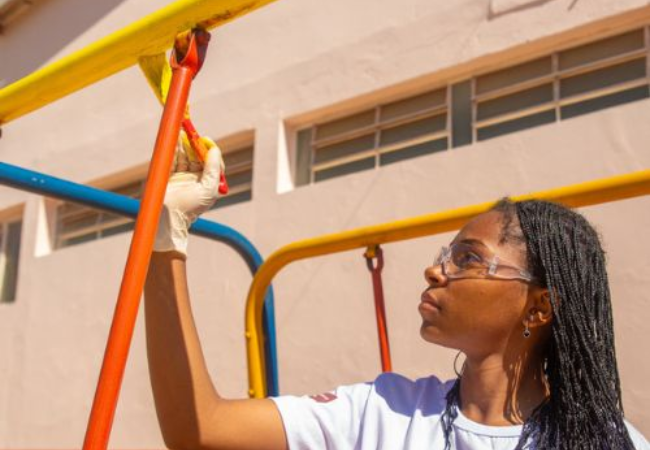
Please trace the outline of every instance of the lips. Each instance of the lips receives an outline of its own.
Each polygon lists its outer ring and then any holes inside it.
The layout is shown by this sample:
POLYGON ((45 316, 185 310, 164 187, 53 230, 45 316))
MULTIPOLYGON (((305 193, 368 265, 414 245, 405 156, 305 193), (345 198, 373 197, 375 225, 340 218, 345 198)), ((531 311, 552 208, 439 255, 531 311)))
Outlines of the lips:
POLYGON ((429 310, 439 312, 441 309, 440 305, 437 299, 433 296, 431 294, 429 290, 425 290, 421 296, 421 302, 418 308, 425 310, 429 310))

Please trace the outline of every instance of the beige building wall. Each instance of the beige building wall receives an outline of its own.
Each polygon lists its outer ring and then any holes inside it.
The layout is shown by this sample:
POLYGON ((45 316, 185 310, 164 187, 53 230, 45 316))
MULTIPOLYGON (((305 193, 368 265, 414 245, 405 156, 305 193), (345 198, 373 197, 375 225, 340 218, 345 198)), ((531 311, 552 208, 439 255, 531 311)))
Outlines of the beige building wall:
MULTIPOLYGON (((464 0, 452 2, 413 0, 282 0, 213 32, 207 63, 192 86, 193 119, 202 132, 219 138, 253 131, 255 146, 253 200, 211 212, 206 216, 235 228, 248 237, 264 255, 296 240, 497 199, 505 195, 536 191, 644 169, 650 165, 649 100, 639 101, 474 144, 311 185, 294 187, 291 174, 295 128, 446 84, 608 34, 650 24, 650 9, 643 0, 464 0)), ((130 237, 125 234, 53 251, 50 242, 53 203, 39 196, 3 187, 0 191, 0 212, 23 206, 23 229, 17 301, 0 307, 0 448, 74 448, 82 443, 130 237)), ((281 392, 296 394, 320 392, 340 384, 372 380, 380 370, 369 274, 360 251, 301 262, 287 268, 274 280, 281 392)), ((148 162, 161 110, 138 69, 132 68, 2 127, 0 160, 78 182, 104 186, 148 162)), ((650 259, 646 233, 650 227, 650 198, 640 198, 583 210, 601 232, 608 253, 615 314, 616 340, 627 416, 646 436, 650 436, 650 362, 646 343, 650 318, 650 259)), ((188 252, 193 304, 209 367, 218 388, 227 396, 244 396, 247 390, 242 308, 251 277, 243 261, 224 245, 193 237, 188 252)), ((97 2, 43 0, 0 35, 0 77, 6 84, 125 25, 170 2, 134 0, 97 2)), ((394 369, 406 375, 451 377, 454 352, 427 344, 419 339, 418 297, 425 285, 422 272, 451 234, 386 246, 384 280, 394 369)), ((136 330, 112 433, 111 448, 162 448, 148 378, 142 316, 136 330)))

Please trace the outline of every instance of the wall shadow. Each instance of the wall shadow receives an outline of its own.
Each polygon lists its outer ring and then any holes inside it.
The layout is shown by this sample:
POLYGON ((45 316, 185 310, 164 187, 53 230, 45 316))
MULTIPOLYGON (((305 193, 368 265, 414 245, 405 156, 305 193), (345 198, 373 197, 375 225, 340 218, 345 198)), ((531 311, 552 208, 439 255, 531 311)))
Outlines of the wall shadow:
POLYGON ((530 0, 524 3, 499 10, 495 10, 494 0, 489 2, 487 20, 492 20, 497 19, 503 16, 538 7, 539 7, 556 0, 530 0))

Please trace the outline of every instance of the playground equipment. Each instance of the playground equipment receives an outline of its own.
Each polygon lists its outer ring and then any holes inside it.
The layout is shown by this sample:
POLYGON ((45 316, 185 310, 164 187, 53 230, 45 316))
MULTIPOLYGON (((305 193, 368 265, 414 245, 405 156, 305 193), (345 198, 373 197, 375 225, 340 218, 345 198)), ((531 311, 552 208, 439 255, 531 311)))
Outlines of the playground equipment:
MULTIPOLYGON (((249 372, 249 393, 252 398, 263 398, 267 392, 264 377, 266 369, 262 344, 262 315, 263 297, 274 276, 287 265, 295 261, 362 248, 371 249, 383 244, 438 234, 459 229, 472 218, 486 211, 493 206, 493 202, 479 204, 384 224, 356 229, 297 242, 285 246, 274 252, 256 273, 249 291, 246 309, 246 324, 247 352, 249 372)), ((514 200, 541 199, 559 202, 571 207, 579 207, 593 205, 646 195, 650 195, 650 169, 630 174, 603 179, 515 197, 514 200)))
MULTIPOLYGON (((0 183, 15 188, 67 201, 75 202, 82 205, 133 218, 137 217, 140 207, 140 201, 136 199, 64 180, 37 172, 0 162, 0 183)), ((190 229, 190 233, 224 243, 234 250, 244 259, 252 274, 256 272, 263 262, 262 256, 251 242, 240 233, 229 227, 219 223, 199 218, 190 229)), ((270 396, 279 394, 276 342, 275 338, 276 334, 275 329, 273 289, 269 287, 264 306, 264 317, 265 353, 269 361, 269 369, 267 373, 270 396)))
POLYGON ((177 35, 197 27, 208 30, 225 24, 276 0, 179 0, 86 47, 59 60, 7 86, 0 90, 0 125, 7 123, 94 83, 139 63, 140 58, 163 53, 172 46, 177 35))
MULTIPOLYGON (((187 101, 192 80, 201 68, 209 36, 206 30, 222 24, 271 1, 270 0, 250 1, 233 0, 221 1, 185 0, 177 2, 88 47, 34 73, 0 91, 0 125, 5 123, 138 62, 139 58, 160 54, 165 51, 180 34, 192 30, 188 39, 176 40, 171 59, 172 74, 164 105, 164 109, 125 268, 84 443, 84 449, 103 449, 107 447, 117 402, 154 240, 176 145, 182 121, 195 150, 202 157, 205 151, 187 115, 187 101)), ((223 179, 219 191, 227 189, 223 179)))
MULTIPOLYGON (((115 317, 86 437, 84 448, 106 448, 143 282, 171 162, 172 149, 181 126, 186 130, 197 151, 201 153, 201 145, 186 110, 190 82, 200 68, 200 50, 196 48, 178 48, 180 59, 175 56, 169 90, 157 92, 165 110, 149 174, 148 186, 142 202, 0 163, 0 182, 29 190, 138 218, 115 317)), ((250 391, 252 398, 278 394, 272 301, 271 278, 286 265, 297 260, 359 248, 366 249, 365 257, 372 277, 383 371, 391 369, 390 355, 381 281, 383 258, 379 245, 458 229, 470 218, 488 209, 492 202, 303 241, 286 246, 277 251, 262 266, 260 255, 246 239, 235 231, 217 223, 198 220, 191 232, 226 242, 243 255, 252 271, 257 271, 249 292, 246 314, 246 330, 250 391)), ((108 76, 138 63, 151 82, 152 76, 147 71, 147 64, 169 48, 177 35, 190 29, 196 30, 194 45, 207 44, 205 30, 220 25, 268 3, 273 0, 183 0, 175 3, 144 19, 5 88, 0 91, 0 126, 108 76)), ((584 206, 650 194, 650 170, 637 173, 523 196, 554 200, 573 206, 584 206)), ((155 89, 164 82, 162 73, 153 84, 155 89)))
POLYGON ((382 370, 384 372, 388 372, 392 371, 392 364, 391 359, 384 299, 383 286, 381 274, 384 264, 383 252, 380 246, 369 246, 364 254, 368 268, 371 273, 373 288, 375 311, 376 318, 382 370), (374 259, 377 260, 375 265, 374 259))

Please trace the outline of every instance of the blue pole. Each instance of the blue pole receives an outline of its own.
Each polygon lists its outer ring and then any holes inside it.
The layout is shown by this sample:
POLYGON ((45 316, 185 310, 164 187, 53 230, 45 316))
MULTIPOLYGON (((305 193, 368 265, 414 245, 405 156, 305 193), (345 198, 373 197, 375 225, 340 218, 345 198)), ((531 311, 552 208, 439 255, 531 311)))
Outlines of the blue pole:
MULTIPOLYGON (((68 201, 129 217, 136 219, 139 210, 140 202, 136 199, 79 184, 8 164, 0 162, 0 183, 19 189, 68 201)), ((199 218, 190 229, 191 233, 224 243, 232 248, 244 258, 252 274, 256 272, 263 263, 263 258, 250 241, 240 233, 225 225, 199 218)), ((265 352, 268 364, 266 373, 269 396, 279 396, 278 367, 276 345, 276 334, 274 314, 274 297, 272 287, 269 287, 265 297, 264 310, 265 352)))

